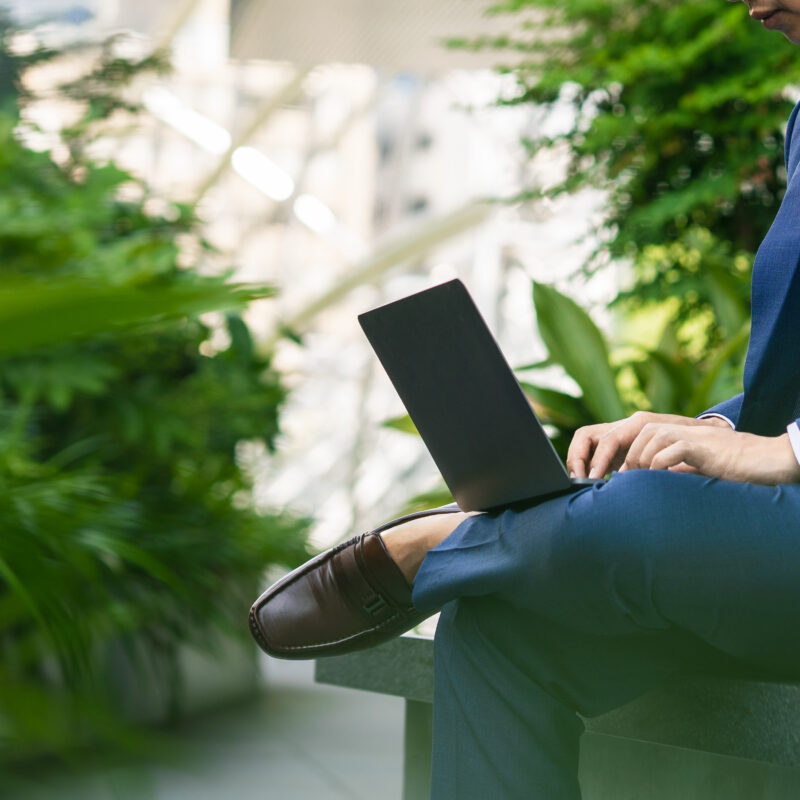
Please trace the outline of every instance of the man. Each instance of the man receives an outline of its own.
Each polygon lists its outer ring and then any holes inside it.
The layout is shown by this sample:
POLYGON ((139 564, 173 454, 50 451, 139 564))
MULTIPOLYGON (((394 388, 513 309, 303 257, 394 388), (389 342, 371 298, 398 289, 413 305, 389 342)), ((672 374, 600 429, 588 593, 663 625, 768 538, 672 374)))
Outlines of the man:
MULTIPOLYGON (((420 618, 442 608, 436 639, 432 798, 496 798, 578 799, 577 765, 581 720, 625 703, 679 669, 748 669, 800 678, 800 363, 800 126, 795 125, 800 103, 789 118, 786 140, 787 191, 773 225, 758 252, 754 266, 752 330, 741 393, 696 419, 643 413, 622 421, 580 429, 570 447, 567 465, 575 477, 601 477, 614 469, 610 481, 520 510, 469 516, 450 506, 399 520, 337 546, 296 570, 262 595, 251 611, 251 628, 263 649, 280 657, 316 657, 367 646, 408 629, 420 618)), ((750 17, 800 43, 800 0, 752 0, 750 17)))

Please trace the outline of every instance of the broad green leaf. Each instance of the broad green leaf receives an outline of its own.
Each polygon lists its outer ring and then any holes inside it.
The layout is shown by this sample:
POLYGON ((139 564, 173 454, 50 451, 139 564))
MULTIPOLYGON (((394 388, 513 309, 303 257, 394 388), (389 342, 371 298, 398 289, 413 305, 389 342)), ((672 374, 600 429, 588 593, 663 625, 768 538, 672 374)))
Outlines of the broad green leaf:
POLYGON ((211 310, 241 308, 249 301, 272 294, 267 287, 251 287, 223 284, 216 280, 197 279, 187 283, 175 282, 166 286, 143 287, 121 286, 71 278, 46 282, 35 280, 6 281, 0 290, 0 355, 10 355, 61 342, 68 339, 115 331, 148 322, 179 317, 211 310))
POLYGON ((561 365, 582 389, 584 404, 599 421, 610 421, 626 417, 626 411, 616 386, 615 373, 609 362, 609 353, 605 339, 588 314, 573 301, 560 293, 553 287, 533 282, 533 295, 539 330, 549 354, 553 361, 561 365))
POLYGON ((449 504, 454 502, 452 495, 442 482, 439 486, 427 492, 421 493, 411 498, 404 506, 399 514, 407 514, 449 504))
POLYGON ((539 361, 513 368, 515 372, 521 372, 530 371, 548 368, 554 364, 553 360, 549 357, 539 361))
POLYGON ((730 273, 720 266, 713 264, 705 264, 703 270, 703 276, 708 288, 715 314, 718 322, 725 331, 730 335, 739 330, 747 322, 749 315, 747 306, 740 294, 738 282, 730 273))
POLYGON ((668 355, 657 350, 647 350, 644 359, 630 362, 654 411, 661 413, 678 413, 683 409, 689 398, 692 388, 692 370, 676 362, 668 355))
POLYGON ((692 415, 700 414, 714 404, 711 394, 715 383, 723 368, 736 356, 741 357, 746 350, 749 339, 750 327, 749 321, 737 334, 730 338, 708 366, 702 378, 697 384, 688 404, 688 413, 692 415))
POLYGON ((566 428, 575 428, 593 422, 591 415, 581 400, 563 392, 544 387, 540 387, 526 382, 520 382, 523 390, 530 401, 539 419, 544 423, 566 428))

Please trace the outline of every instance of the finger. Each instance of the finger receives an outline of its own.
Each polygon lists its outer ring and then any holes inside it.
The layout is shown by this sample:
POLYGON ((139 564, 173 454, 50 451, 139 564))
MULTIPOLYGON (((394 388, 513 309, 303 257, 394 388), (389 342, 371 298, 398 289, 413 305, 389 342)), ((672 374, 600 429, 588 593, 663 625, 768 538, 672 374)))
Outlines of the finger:
POLYGON ((714 471, 716 469, 712 451, 701 442, 679 441, 664 450, 653 459, 653 469, 668 469, 672 471, 690 472, 701 475, 715 475, 722 477, 714 471))
POLYGON ((580 478, 586 478, 587 463, 591 457, 596 436, 593 432, 594 426, 588 426, 578 429, 575 433, 569 447, 567 457, 567 468, 572 476, 580 478))
POLYGON ((677 443, 686 441, 679 429, 673 429, 666 426, 660 426, 644 445, 638 457, 639 468, 646 469, 653 469, 658 468, 653 465, 654 459, 663 451, 677 443))
POLYGON ((624 451, 618 438, 614 436, 606 436, 601 439, 596 447, 590 463, 589 478, 599 478, 608 473, 613 463, 619 461, 624 460, 624 451))
POLYGON ((683 441, 678 441, 664 448, 654 455, 650 462, 650 469, 657 470, 667 470, 679 468, 681 464, 688 465, 688 461, 692 456, 692 446, 689 442, 683 441))
POLYGON ((610 472, 615 471, 620 469, 624 463, 625 459, 627 455, 627 450, 622 448, 617 451, 615 456, 607 467, 606 472, 610 472))
POLYGON ((668 469, 670 470, 668 471, 675 472, 691 474, 701 474, 696 468, 689 465, 684 462, 668 469))
POLYGON ((666 426, 656 423, 649 423, 643 427, 630 446, 627 453, 624 464, 625 470, 643 468, 642 458, 642 454, 646 447, 659 429, 666 426))
POLYGON ((639 422, 633 417, 621 421, 613 425, 599 438, 590 463, 589 478, 599 478, 618 467, 624 462, 628 447, 633 439, 639 422))

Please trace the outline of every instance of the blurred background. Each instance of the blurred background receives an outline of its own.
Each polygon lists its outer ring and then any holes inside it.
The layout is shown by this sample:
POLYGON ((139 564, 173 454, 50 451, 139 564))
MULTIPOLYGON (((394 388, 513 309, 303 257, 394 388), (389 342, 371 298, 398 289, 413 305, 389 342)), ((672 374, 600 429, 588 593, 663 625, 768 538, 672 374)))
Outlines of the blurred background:
POLYGON ((455 277, 465 281, 561 453, 578 426, 647 409, 693 415, 738 391, 748 334, 750 266, 786 186, 782 139, 800 75, 790 44, 748 23, 745 10, 715 1, 593 0, 573 6, 541 0, 510 0, 490 8, 483 0, 139 0, 6 0, 0 19, 0 491, 3 525, 0 541, 0 797, 385 798, 400 797, 402 701, 314 686, 308 664, 282 664, 258 655, 244 626, 247 607, 268 582, 317 551, 404 511, 449 501, 438 473, 356 323, 359 312, 455 277))

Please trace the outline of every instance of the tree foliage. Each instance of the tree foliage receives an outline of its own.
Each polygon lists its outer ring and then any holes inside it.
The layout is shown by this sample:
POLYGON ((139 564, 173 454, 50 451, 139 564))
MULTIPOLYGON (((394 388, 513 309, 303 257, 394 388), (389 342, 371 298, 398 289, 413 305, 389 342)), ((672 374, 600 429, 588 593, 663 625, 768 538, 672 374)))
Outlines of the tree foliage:
POLYGON ((661 0, 582 0, 570 4, 551 0, 514 0, 494 7, 495 14, 536 8, 543 18, 504 40, 473 44, 517 47, 530 57, 510 70, 518 86, 510 104, 567 102, 574 111, 574 126, 556 136, 534 136, 527 142, 532 153, 561 142, 567 146, 570 160, 564 180, 548 192, 555 194, 593 184, 609 191, 606 223, 614 232, 605 245, 612 256, 637 255, 648 245, 675 240, 694 224, 704 226, 736 250, 754 252, 773 217, 784 189, 782 130, 793 103, 785 97, 785 88, 800 76, 800 68, 792 44, 747 19, 744 8, 710 0, 676 4, 661 0))

